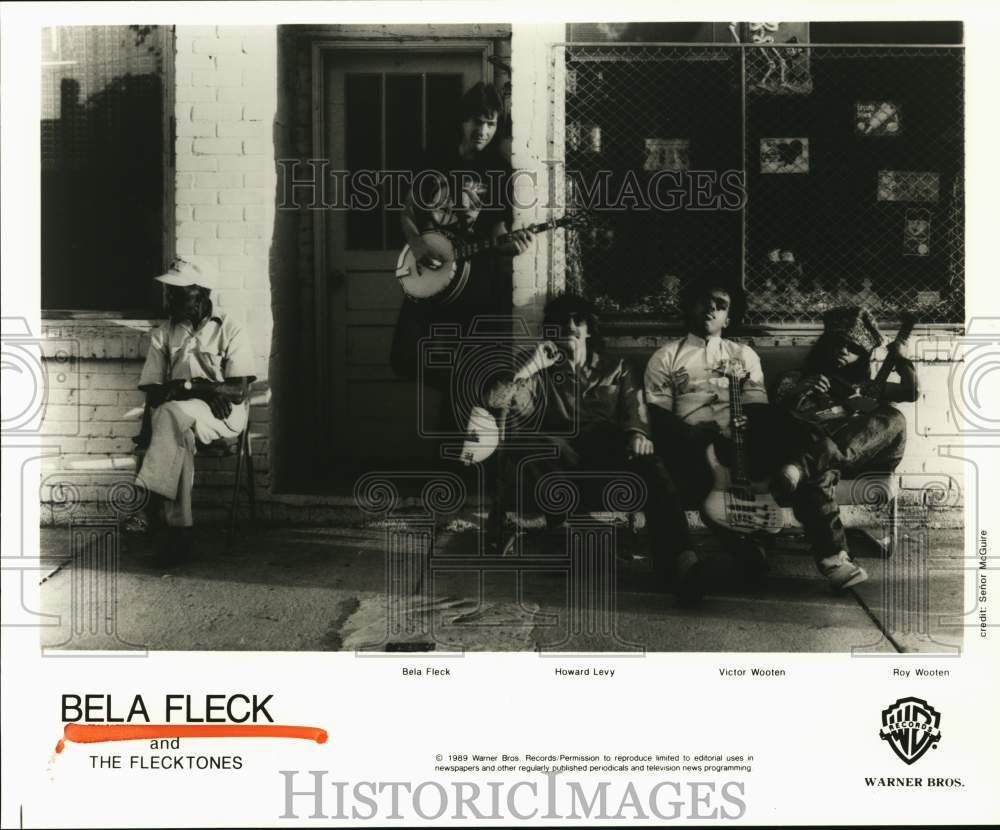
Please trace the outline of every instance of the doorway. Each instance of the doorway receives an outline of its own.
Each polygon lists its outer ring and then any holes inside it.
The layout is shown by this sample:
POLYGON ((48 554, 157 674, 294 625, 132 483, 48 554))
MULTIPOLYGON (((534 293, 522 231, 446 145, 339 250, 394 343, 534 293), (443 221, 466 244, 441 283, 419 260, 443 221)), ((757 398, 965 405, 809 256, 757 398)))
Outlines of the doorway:
MULTIPOLYGON (((315 373, 319 411, 328 414, 317 451, 326 469, 386 468, 412 467, 430 462, 431 443, 418 437, 419 410, 433 409, 434 400, 420 401, 417 382, 397 379, 390 368, 390 346, 402 298, 394 268, 403 243, 398 209, 386 208, 378 198, 370 209, 328 209, 316 227, 316 317, 315 373)), ((492 80, 488 58, 492 51, 491 41, 450 41, 422 44, 322 44, 317 53, 316 79, 319 128, 314 135, 317 158, 329 159, 331 171, 344 171, 345 183, 358 171, 415 170, 425 149, 451 139, 448 131, 456 129, 455 110, 463 92, 477 82, 492 80)), ((347 184, 343 196, 359 195, 347 184)))

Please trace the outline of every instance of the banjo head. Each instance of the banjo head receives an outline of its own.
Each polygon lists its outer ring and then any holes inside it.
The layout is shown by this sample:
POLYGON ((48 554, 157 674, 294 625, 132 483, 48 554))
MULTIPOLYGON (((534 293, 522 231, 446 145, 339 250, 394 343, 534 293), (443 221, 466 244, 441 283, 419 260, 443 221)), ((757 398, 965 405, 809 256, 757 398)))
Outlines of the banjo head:
POLYGON ((422 239, 430 248, 434 256, 442 262, 441 266, 435 269, 424 267, 418 263, 409 245, 403 249, 396 266, 396 275, 404 294, 414 300, 444 299, 459 270, 454 258, 455 253, 453 244, 447 236, 438 232, 429 232, 422 235, 422 239))
POLYGON ((453 242, 448 235, 439 231, 428 231, 421 234, 421 239, 430 249, 437 258, 444 261, 454 261, 455 257, 455 250, 453 242))

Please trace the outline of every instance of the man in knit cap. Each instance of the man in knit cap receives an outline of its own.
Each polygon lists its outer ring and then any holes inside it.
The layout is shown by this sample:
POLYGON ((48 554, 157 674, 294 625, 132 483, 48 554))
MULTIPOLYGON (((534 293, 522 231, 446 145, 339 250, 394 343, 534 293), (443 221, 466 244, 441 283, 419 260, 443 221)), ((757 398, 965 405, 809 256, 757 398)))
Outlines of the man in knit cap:
POLYGON ((843 404, 865 388, 877 370, 875 355, 884 342, 877 323, 865 307, 846 307, 831 310, 824 315, 824 331, 807 356, 802 370, 787 373, 780 379, 776 394, 777 402, 791 411, 808 416, 817 413, 829 413, 813 420, 838 445, 841 455, 837 466, 845 477, 853 478, 865 472, 889 473, 896 469, 903 456, 907 428, 905 416, 892 403, 917 401, 919 389, 915 365, 905 356, 906 344, 890 344, 889 351, 894 353, 894 370, 899 380, 887 382, 877 404, 871 411, 853 414, 843 404))
MULTIPOLYGON (((875 374, 874 356, 884 342, 875 319, 867 308, 854 306, 830 310, 824 316, 824 331, 807 356, 803 368, 783 375, 777 386, 775 401, 796 417, 805 419, 829 440, 831 466, 846 478, 855 478, 865 473, 890 473, 896 469, 904 454, 907 425, 906 418, 892 403, 917 401, 919 390, 915 365, 905 356, 906 342, 893 342, 889 347, 898 381, 886 382, 875 404, 865 412, 850 406, 850 399, 864 392, 875 374)), ((845 550, 837 554, 840 560, 829 569, 856 582, 862 579, 863 570, 851 561, 845 550)))

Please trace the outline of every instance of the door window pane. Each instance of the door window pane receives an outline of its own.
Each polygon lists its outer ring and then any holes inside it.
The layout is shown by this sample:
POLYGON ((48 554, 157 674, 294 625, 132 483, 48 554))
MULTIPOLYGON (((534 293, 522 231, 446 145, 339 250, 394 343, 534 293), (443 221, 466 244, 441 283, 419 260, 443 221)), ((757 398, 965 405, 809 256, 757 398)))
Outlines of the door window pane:
MULTIPOLYGON (((420 74, 386 75, 386 148, 385 169, 414 171, 419 164, 422 153, 424 118, 423 79, 420 74)), ((385 212, 384 218, 386 231, 387 247, 392 248, 401 247, 404 241, 400 227, 398 211, 391 210, 385 212)))
MULTIPOLYGON (((458 141, 457 112, 463 89, 461 73, 347 73, 345 83, 345 158, 348 172, 373 171, 375 175, 392 170, 418 171, 425 148, 430 146, 445 147, 458 141)), ((346 218, 346 247, 350 250, 394 250, 405 243, 400 229, 398 210, 386 210, 381 200, 373 210, 349 209, 346 218)), ((349 175, 345 196, 349 201, 353 195, 370 199, 370 189, 351 188, 349 175)), ((380 196, 388 196, 387 188, 381 187, 380 196)))
POLYGON ((450 143, 457 144, 459 138, 457 124, 459 104, 463 93, 462 76, 455 74, 428 74, 426 83, 427 95, 427 128, 426 132, 427 146, 446 146, 450 143))
MULTIPOLYGON (((382 110, 382 74, 359 74, 347 74, 345 82, 345 160, 348 171, 379 170, 382 166, 383 147, 382 110)), ((347 247, 354 250, 381 249, 383 245, 381 208, 377 203, 372 210, 349 209, 346 218, 347 247)), ((348 175, 345 191, 346 204, 350 205, 353 199, 370 199, 370 193, 357 192, 348 175)))

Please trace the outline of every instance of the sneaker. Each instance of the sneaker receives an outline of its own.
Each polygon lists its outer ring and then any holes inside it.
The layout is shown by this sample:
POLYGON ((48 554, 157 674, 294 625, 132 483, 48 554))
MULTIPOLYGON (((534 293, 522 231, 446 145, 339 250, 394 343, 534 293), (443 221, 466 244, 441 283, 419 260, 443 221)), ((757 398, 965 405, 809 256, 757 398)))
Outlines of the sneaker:
POLYGON ((683 608, 690 608, 697 607, 702 602, 706 587, 706 577, 703 564, 694 551, 688 550, 678 554, 675 565, 675 575, 674 580, 676 600, 679 606, 683 608))
POLYGON ((817 560, 817 566, 821 574, 838 589, 845 589, 864 582, 869 578, 866 571, 852 560, 846 551, 841 551, 837 554, 817 560))

